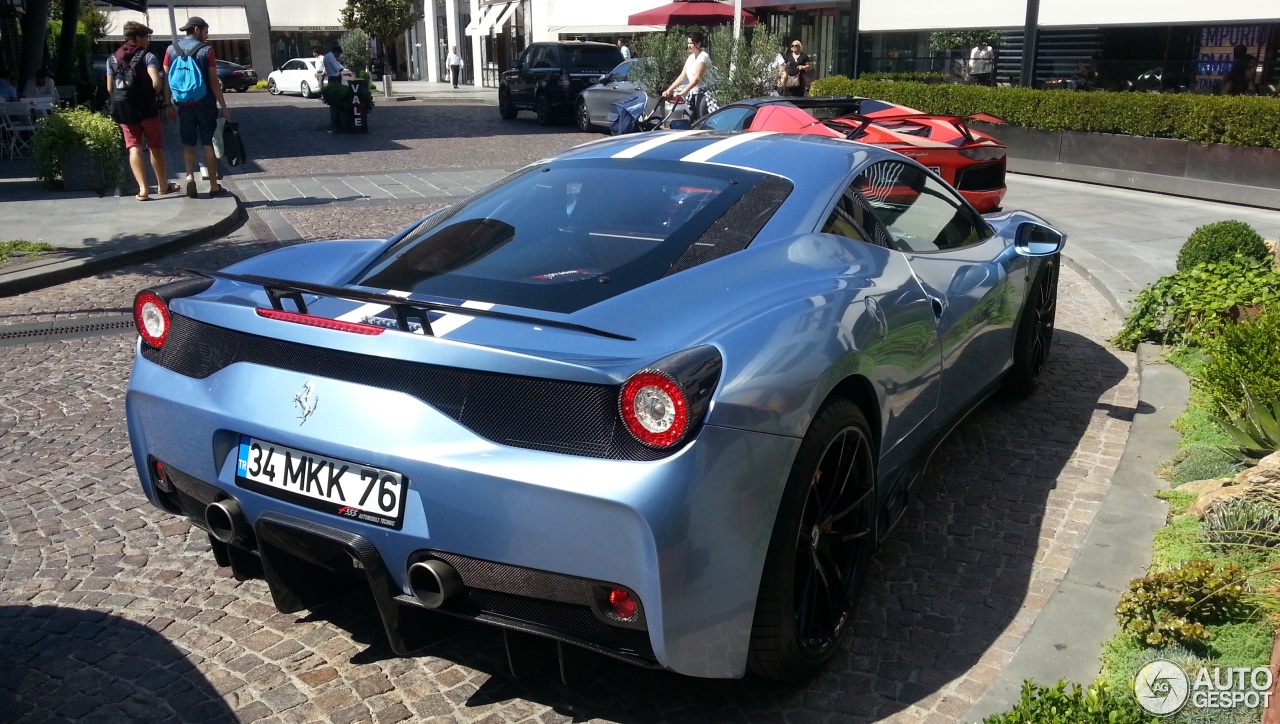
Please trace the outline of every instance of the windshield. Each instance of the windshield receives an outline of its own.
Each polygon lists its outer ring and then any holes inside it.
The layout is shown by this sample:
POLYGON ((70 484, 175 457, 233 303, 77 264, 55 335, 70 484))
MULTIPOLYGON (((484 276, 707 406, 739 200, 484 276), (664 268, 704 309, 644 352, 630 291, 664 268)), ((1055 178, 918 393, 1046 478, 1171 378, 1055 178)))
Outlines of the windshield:
POLYGON ((354 282, 369 287, 567 313, 594 304, 728 252, 701 248, 715 245, 699 242, 708 229, 762 179, 760 174, 739 169, 683 164, 673 170, 672 164, 649 161, 590 160, 558 162, 523 172, 487 194, 427 220, 381 256, 354 282))

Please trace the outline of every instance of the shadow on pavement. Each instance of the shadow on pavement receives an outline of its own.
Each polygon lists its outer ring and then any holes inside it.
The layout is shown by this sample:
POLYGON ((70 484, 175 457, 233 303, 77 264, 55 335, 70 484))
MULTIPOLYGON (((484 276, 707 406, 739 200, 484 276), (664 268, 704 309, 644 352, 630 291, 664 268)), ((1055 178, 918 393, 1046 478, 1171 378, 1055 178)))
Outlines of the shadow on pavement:
POLYGON ((211 684, 163 634, 132 621, 96 611, 52 606, 0 606, 0 713, 0 718, 7 722, 90 719, 96 721, 235 721, 234 714, 211 684))
MULTIPOLYGON (((1043 531, 1050 495, 1061 479, 1068 487, 1085 474, 1072 468, 1072 459, 1095 415, 1130 420, 1136 411, 1102 402, 1103 395, 1126 377, 1129 368, 1108 350, 1080 334, 1059 330, 1045 381, 1038 392, 1026 400, 995 399, 976 411, 939 449, 924 477, 916 485, 905 518, 876 556, 845 648, 822 675, 800 688, 752 680, 726 681, 696 679, 635 667, 601 657, 587 679, 565 687, 554 671, 513 680, 506 672, 500 631, 459 622, 457 635, 423 650, 424 656, 436 657, 492 674, 465 703, 474 706, 520 698, 544 705, 579 722, 594 718, 632 722, 735 721, 788 711, 839 713, 840 722, 873 722, 919 704, 927 709, 945 685, 968 674, 1002 634, 1014 624, 1027 596, 1049 596, 1054 579, 1033 579, 1033 567, 1043 531)), ((351 632, 356 641, 370 645, 353 664, 392 658, 371 607, 354 598, 312 613, 351 632)))

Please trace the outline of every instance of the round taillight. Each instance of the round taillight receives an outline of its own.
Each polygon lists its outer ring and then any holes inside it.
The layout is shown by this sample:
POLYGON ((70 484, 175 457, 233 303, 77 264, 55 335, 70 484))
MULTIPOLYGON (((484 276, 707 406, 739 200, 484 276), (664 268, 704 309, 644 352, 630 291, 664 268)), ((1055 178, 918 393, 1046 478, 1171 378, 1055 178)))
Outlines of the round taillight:
POLYGON ((663 374, 650 370, 635 373, 624 385, 620 397, 620 412, 629 431, 640 443, 657 448, 669 447, 680 441, 688 427, 688 411, 686 398, 682 389, 675 381, 663 374))
POLYGON ((610 590, 608 599, 613 613, 620 619, 629 621, 635 618, 638 612, 638 604, 628 591, 618 588, 610 590))
POLYGON ((167 307, 162 299, 153 292, 146 291, 139 294, 135 300, 134 309, 134 321, 140 335, 149 346, 158 349, 165 343, 170 327, 170 317, 167 307))

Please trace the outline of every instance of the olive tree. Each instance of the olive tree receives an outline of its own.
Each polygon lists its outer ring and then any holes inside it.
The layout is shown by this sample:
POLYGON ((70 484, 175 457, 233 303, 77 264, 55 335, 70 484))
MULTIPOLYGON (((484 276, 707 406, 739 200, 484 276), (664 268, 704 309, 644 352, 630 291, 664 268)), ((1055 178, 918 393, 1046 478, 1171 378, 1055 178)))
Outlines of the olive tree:
POLYGON ((397 37, 411 29, 421 16, 416 13, 414 0, 347 0, 346 6, 341 10, 340 15, 343 26, 349 29, 361 29, 377 41, 382 59, 383 71, 384 95, 390 96, 392 92, 391 78, 393 71, 388 65, 388 49, 397 37))
POLYGON ((349 67, 355 68, 359 73, 368 73, 371 57, 371 47, 369 34, 358 28, 347 30, 340 38, 340 46, 343 51, 343 61, 349 67))

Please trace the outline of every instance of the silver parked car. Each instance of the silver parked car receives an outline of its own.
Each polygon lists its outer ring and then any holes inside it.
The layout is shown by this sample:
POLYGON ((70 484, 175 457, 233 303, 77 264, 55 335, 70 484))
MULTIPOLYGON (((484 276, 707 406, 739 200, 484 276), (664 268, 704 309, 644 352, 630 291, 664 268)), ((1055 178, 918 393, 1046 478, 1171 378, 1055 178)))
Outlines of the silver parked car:
MULTIPOLYGON (((586 133, 609 129, 608 117, 613 103, 633 94, 638 89, 629 78, 632 67, 646 59, 629 59, 616 66, 609 74, 602 76, 599 82, 582 91, 576 105, 575 116, 578 129, 582 132, 586 133)), ((657 95, 651 95, 646 111, 651 111, 661 100, 657 95)))

